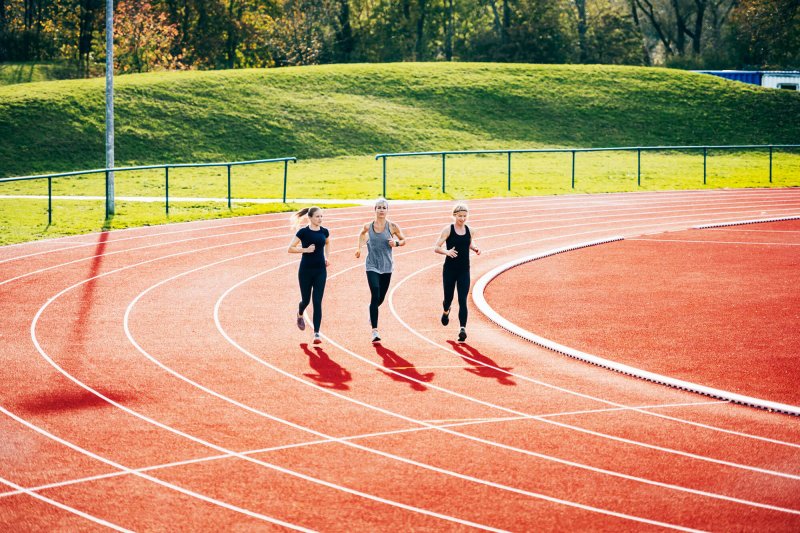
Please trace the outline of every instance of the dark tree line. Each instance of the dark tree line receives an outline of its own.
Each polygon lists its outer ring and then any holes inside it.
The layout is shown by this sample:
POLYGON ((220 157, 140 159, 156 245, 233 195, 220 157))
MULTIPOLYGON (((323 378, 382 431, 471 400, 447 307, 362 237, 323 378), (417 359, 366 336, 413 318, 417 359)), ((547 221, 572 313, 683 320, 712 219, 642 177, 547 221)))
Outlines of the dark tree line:
MULTIPOLYGON (((559 63, 662 64, 699 68, 800 68, 800 0, 115 0, 115 39, 117 68, 123 72, 184 68, 209 69, 331 63, 409 61, 481 61, 559 63)), ((103 69, 105 0, 0 0, 0 61, 35 61, 60 60, 73 65, 77 74, 86 76, 103 69)))

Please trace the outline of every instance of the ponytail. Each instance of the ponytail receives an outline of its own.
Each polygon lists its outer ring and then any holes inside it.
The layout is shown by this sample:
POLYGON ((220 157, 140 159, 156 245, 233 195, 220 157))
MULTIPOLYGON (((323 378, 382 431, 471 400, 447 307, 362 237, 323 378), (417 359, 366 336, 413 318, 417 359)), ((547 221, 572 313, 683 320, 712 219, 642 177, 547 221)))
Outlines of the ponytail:
POLYGON ((316 206, 311 206, 313 207, 304 208, 291 215, 290 219, 290 223, 293 230, 297 230, 300 226, 308 222, 308 219, 321 209, 316 206))

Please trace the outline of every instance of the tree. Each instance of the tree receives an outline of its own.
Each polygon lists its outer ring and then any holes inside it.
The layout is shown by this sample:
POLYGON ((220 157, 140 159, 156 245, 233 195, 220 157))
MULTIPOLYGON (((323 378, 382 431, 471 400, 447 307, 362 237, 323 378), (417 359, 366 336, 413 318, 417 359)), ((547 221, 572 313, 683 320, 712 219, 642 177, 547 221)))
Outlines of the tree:
POLYGON ((741 53, 741 60, 744 66, 763 68, 796 69, 800 67, 800 3, 796 0, 742 0, 732 16, 737 45, 741 53))
POLYGON ((114 33, 115 43, 115 69, 122 73, 139 72, 163 69, 173 69, 181 67, 180 56, 174 56, 171 51, 173 43, 179 32, 174 24, 168 23, 166 13, 156 11, 148 0, 121 0, 116 8, 114 33))

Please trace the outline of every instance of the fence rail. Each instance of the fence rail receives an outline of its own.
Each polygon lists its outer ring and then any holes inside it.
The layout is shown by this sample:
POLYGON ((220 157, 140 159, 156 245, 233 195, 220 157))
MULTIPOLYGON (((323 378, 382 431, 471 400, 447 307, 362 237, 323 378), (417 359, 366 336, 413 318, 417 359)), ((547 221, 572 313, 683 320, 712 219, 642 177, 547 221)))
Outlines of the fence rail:
POLYGON ((228 207, 231 208, 231 168, 235 166, 284 162, 283 188, 283 200, 285 204, 288 175, 288 163, 297 161, 296 157, 280 158, 229 162, 171 164, 132 166, 97 169, 38 175, 4 178, 0 178, 0 183, 46 179, 48 183, 48 224, 52 224, 52 179, 95 174, 104 174, 107 182, 111 173, 142 170, 165 169, 165 210, 169 215, 169 169, 174 168, 227 167, 227 197, 228 207))
POLYGON ((387 173, 386 168, 387 158, 398 157, 441 156, 442 161, 442 192, 446 193, 446 156, 464 155, 507 154, 507 189, 511 192, 512 180, 512 154, 549 153, 571 153, 571 187, 575 189, 576 153, 588 152, 631 151, 637 152, 637 185, 641 187, 641 153, 648 151, 703 151, 703 184, 707 184, 707 159, 709 150, 769 150, 769 182, 772 183, 773 153, 775 149, 785 149, 800 148, 800 144, 773 144, 771 145, 717 145, 695 146, 641 146, 619 147, 582 148, 507 149, 489 150, 469 150, 385 153, 377 154, 374 159, 382 161, 383 196, 386 197, 386 189, 387 173))

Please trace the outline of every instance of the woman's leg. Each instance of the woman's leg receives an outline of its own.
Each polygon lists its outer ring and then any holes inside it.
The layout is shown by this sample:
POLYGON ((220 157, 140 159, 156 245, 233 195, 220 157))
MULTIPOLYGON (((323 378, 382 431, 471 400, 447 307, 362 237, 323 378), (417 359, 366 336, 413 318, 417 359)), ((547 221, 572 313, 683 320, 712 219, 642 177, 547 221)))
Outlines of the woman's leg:
POLYGON ((313 318, 314 332, 319 334, 322 317, 322 301, 324 294, 327 276, 327 271, 324 269, 314 272, 312 282, 312 298, 314 310, 313 311, 313 318))
POLYGON ((371 298, 369 306, 370 322, 373 329, 377 328, 378 318, 378 308, 382 300, 380 296, 381 289, 380 276, 377 272, 367 271, 366 273, 371 295, 371 298))
POLYGON ((449 312, 452 302, 456 285, 456 274, 447 269, 443 269, 443 288, 444 292, 443 309, 445 312, 449 312))
POLYGON ((298 307, 298 316, 301 316, 311 301, 312 279, 312 272, 308 270, 300 269, 298 271, 298 278, 301 295, 301 300, 298 307))
POLYGON ((465 270, 457 274, 458 276, 456 282, 458 295, 459 309, 459 317, 460 327, 464 328, 466 326, 468 314, 467 304, 467 300, 470 284, 470 270, 465 270))

